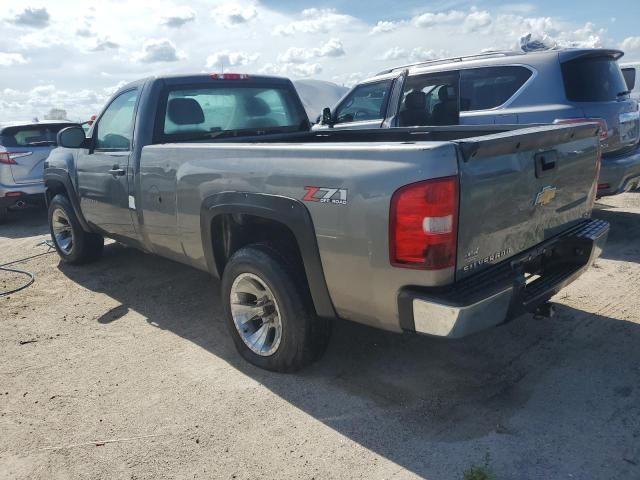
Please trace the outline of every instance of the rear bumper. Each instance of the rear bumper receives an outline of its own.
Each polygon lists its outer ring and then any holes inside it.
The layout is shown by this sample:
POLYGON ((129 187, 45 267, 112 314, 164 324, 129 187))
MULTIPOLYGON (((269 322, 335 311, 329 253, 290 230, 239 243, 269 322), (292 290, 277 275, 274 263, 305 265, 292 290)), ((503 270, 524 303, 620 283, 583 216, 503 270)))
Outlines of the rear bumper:
POLYGON ((628 155, 617 158, 603 158, 598 184, 603 187, 598 189, 598 196, 605 196, 617 194, 640 187, 640 146, 628 155))
POLYGON ((448 290, 410 287, 401 290, 398 301, 401 325, 403 329, 434 336, 453 338, 460 338, 502 323, 525 312, 534 310, 582 274, 602 252, 609 230, 609 224, 601 220, 590 220, 561 235, 461 282, 448 290), (527 275, 536 275, 535 280, 527 282, 527 275))
POLYGON ((44 182, 36 182, 38 183, 26 184, 9 184, 9 185, 0 183, 0 208, 10 207, 21 201, 28 203, 36 203, 43 202, 44 200, 45 187, 44 182))

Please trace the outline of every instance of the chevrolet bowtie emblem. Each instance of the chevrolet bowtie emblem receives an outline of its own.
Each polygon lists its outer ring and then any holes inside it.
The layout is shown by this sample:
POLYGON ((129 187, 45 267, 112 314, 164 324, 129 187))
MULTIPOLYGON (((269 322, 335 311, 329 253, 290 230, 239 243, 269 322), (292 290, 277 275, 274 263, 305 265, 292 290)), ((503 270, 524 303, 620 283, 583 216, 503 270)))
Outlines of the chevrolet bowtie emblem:
POLYGON ((545 186, 541 191, 537 193, 534 203, 534 206, 541 205, 547 205, 555 198, 557 190, 556 187, 549 186, 545 186))
POLYGON ((556 196, 556 187, 552 187, 550 184, 538 192, 536 199, 533 203, 534 206, 539 205, 548 205, 556 196))

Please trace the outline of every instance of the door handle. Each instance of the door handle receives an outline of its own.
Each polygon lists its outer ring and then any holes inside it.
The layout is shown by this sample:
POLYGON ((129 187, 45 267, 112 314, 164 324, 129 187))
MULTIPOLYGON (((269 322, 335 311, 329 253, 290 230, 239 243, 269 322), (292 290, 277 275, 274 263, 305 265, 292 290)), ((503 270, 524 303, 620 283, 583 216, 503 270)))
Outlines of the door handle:
POLYGON ((121 168, 117 165, 115 165, 107 172, 115 176, 124 176, 126 172, 125 170, 121 168))
POLYGON ((557 166, 558 154, 554 149, 550 151, 536 153, 534 157, 536 177, 539 178, 546 175, 551 173, 557 166))

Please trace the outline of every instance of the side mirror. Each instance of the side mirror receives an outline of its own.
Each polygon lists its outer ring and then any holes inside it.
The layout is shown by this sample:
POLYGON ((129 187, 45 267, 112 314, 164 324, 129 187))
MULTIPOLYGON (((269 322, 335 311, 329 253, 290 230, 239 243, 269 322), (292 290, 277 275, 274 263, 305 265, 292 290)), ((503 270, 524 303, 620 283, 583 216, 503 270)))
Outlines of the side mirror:
POLYGON ((329 107, 325 107, 322 111, 322 124, 325 125, 331 126, 333 125, 331 109, 329 107))
POLYGON ((87 146, 87 140, 84 129, 79 126, 73 126, 62 129, 58 132, 57 137, 57 144, 62 147, 69 148, 82 148, 87 146))

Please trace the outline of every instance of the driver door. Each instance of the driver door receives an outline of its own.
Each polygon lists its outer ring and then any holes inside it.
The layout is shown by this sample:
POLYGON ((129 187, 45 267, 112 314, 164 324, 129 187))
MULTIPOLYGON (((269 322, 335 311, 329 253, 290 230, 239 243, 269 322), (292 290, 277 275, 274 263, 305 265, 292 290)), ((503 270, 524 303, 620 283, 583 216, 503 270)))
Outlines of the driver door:
POLYGON ((81 208, 86 220, 112 237, 137 238, 133 224, 129 201, 129 179, 133 177, 129 162, 131 156, 135 111, 139 90, 134 89, 123 92, 113 99, 93 127, 91 149, 79 151, 76 160, 81 208))
POLYGON ((385 79, 385 80, 363 84, 356 87, 340 104, 335 110, 333 128, 363 129, 380 128, 385 117, 389 97, 392 89, 393 79, 385 79))

